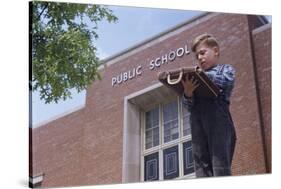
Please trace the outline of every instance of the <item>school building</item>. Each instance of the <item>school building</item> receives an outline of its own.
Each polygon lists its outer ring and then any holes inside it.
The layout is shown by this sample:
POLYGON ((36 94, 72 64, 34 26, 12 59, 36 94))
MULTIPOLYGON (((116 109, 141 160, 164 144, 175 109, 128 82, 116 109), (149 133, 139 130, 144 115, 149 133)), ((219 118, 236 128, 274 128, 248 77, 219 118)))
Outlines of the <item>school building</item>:
POLYGON ((36 187, 50 187, 73 186, 137 182, 172 179, 187 179, 195 177, 191 143, 192 137, 190 133, 189 113, 182 106, 180 97, 160 83, 157 78, 157 72, 196 64, 196 60, 190 49, 191 42, 198 34, 209 33, 216 37, 220 45, 220 63, 232 64, 236 70, 236 83, 231 99, 231 111, 237 134, 237 141, 234 156, 232 170, 233 175, 243 175, 271 173, 271 25, 263 16, 219 13, 205 13, 172 28, 104 60, 104 64, 100 68, 102 80, 94 82, 87 90, 85 106, 75 111, 35 128, 30 128, 30 182, 36 187))

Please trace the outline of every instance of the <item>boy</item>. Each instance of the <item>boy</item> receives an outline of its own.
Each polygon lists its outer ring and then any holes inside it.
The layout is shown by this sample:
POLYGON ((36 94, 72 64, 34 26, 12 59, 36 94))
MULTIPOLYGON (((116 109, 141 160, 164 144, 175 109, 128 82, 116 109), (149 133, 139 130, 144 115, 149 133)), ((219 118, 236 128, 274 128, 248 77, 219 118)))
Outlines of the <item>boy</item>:
POLYGON ((219 54, 219 46, 216 39, 211 34, 202 34, 194 39, 192 46, 192 50, 196 55, 200 67, 206 74, 220 89, 220 93, 216 99, 199 98, 193 95, 193 91, 198 87, 197 81, 193 78, 188 79, 188 75, 184 80, 181 81, 184 88, 183 103, 187 107, 191 114, 190 116, 192 137, 193 156, 195 164, 196 177, 221 176, 231 175, 231 164, 235 146, 236 136, 234 127, 229 109, 230 97, 234 84, 235 73, 234 68, 230 65, 218 64, 219 54))

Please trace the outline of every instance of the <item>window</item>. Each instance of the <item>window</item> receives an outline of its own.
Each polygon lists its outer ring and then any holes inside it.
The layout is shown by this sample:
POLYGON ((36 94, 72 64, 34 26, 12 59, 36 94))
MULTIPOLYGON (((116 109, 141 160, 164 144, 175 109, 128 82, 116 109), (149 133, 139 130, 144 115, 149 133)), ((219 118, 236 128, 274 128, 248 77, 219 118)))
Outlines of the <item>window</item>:
POLYGON ((194 166, 192 154, 190 121, 189 120, 190 114, 186 108, 182 107, 181 100, 182 99, 178 98, 167 103, 160 104, 146 112, 143 112, 142 117, 142 132, 141 162, 142 166, 141 176, 141 180, 147 181, 160 180, 184 178, 194 177, 194 166))
POLYGON ((167 104, 163 106, 163 118, 164 136, 164 143, 171 141, 172 141, 179 138, 179 134, 178 113, 178 105, 176 101, 167 104))
POLYGON ((160 145, 159 144, 159 109, 158 107, 148 112, 146 112, 146 119, 145 124, 146 122, 145 129, 145 148, 148 149, 152 147, 160 145))

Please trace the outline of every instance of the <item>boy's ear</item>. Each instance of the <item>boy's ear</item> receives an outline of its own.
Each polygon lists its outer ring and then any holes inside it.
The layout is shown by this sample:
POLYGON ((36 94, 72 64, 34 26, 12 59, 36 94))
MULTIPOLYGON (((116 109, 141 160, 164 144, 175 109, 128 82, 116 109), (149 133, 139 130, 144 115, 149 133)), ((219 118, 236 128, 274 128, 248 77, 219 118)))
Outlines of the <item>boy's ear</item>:
POLYGON ((216 56, 220 55, 219 54, 219 48, 217 47, 213 47, 213 49, 215 53, 216 56))

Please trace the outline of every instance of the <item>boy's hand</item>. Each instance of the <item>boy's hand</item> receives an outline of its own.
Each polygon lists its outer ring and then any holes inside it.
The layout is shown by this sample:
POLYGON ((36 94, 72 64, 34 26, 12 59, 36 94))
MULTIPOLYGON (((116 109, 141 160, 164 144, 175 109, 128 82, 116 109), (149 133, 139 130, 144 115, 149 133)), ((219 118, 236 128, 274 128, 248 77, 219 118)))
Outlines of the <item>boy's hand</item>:
POLYGON ((181 82, 184 88, 184 92, 185 96, 190 97, 194 96, 193 95, 194 90, 199 86, 199 84, 195 78, 193 77, 190 78, 190 80, 187 74, 184 82, 184 80, 181 80, 181 82))

